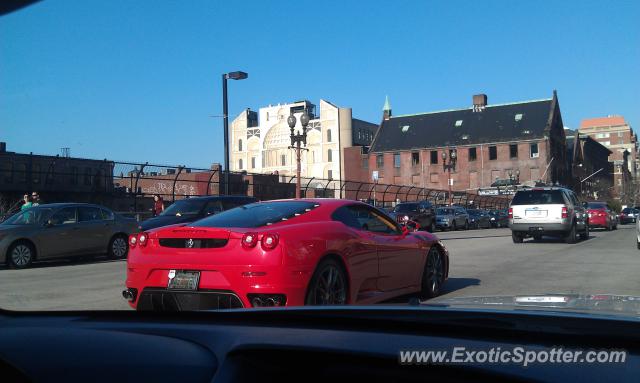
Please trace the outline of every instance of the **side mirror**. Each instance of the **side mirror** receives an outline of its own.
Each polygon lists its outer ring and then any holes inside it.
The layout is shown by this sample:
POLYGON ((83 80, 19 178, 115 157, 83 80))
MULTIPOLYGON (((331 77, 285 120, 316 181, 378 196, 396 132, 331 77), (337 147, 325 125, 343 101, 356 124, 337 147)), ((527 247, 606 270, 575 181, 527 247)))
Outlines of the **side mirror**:
POLYGON ((406 237, 409 233, 409 231, 407 227, 406 226, 402 226, 402 230, 401 237, 406 237))

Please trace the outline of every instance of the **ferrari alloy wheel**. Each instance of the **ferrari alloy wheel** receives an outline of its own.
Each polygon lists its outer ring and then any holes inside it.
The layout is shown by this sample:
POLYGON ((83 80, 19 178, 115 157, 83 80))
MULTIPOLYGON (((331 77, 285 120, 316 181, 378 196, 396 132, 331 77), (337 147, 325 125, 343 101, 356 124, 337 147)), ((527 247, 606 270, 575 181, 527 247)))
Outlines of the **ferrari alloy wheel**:
POLYGON ((436 246, 432 246, 428 254, 424 272, 423 273, 421 291, 422 298, 432 298, 438 295, 444 282, 445 272, 444 257, 440 250, 436 246))
POLYGON ((13 245, 12 245, 8 252, 8 259, 10 267, 18 269, 29 267, 33 260, 35 252, 32 245, 26 242, 19 242, 13 245))
POLYGON ((341 266, 335 261, 331 259, 327 259, 319 264, 311 280, 306 299, 306 305, 342 305, 347 303, 347 285, 346 276, 341 266))

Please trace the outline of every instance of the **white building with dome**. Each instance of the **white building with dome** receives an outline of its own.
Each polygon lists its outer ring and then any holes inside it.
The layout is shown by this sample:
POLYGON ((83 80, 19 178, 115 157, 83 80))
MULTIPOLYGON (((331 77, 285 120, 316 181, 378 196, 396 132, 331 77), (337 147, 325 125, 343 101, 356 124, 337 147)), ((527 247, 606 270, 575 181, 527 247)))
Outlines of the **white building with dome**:
POLYGON ((307 100, 292 103, 273 105, 261 108, 257 112, 247 109, 232 121, 231 126, 230 159, 231 171, 246 171, 250 173, 276 173, 287 176, 294 176, 296 172, 295 150, 290 149, 290 129, 287 123, 287 117, 293 112, 298 122, 295 130, 299 133, 302 128, 300 124, 300 117, 305 108, 311 119, 308 127, 306 151, 302 152, 301 177, 323 179, 341 180, 344 173, 343 149, 352 146, 368 146, 371 142, 378 125, 352 118, 352 108, 341 108, 321 99, 318 108, 307 100))

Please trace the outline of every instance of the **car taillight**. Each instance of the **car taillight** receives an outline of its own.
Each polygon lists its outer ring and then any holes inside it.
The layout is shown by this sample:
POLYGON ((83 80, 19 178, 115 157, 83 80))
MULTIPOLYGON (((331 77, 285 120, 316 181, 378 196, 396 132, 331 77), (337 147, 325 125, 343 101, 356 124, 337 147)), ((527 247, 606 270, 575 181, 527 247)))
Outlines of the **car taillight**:
POLYGON ((129 237, 129 247, 134 249, 137 244, 137 236, 134 234, 129 237))
POLYGON ((561 217, 563 218, 563 219, 568 217, 568 214, 567 207, 563 206, 562 209, 561 217))
POLYGON ((138 235, 137 241, 139 246, 142 247, 146 246, 148 242, 148 234, 144 232, 138 235))
POLYGON ((513 208, 509 208, 508 211, 508 218, 511 219, 513 218, 513 208))
POLYGON ((262 248, 266 250, 271 250, 275 248, 278 244, 279 240, 277 234, 264 234, 262 238, 261 245, 262 243, 262 248))
POLYGON ((252 248, 256 246, 258 241, 258 235, 255 233, 245 233, 242 238, 241 242, 243 247, 246 248, 252 248))

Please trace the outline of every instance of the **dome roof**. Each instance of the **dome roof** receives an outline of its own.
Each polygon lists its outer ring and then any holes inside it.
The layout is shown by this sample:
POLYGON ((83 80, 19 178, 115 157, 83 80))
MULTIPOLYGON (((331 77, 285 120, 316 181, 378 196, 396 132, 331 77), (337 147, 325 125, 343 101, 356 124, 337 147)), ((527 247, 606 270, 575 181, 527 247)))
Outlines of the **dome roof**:
POLYGON ((263 145, 264 149, 268 149, 285 148, 289 146, 291 142, 290 137, 290 129, 287 124, 285 120, 281 120, 272 126, 266 134, 263 145))

